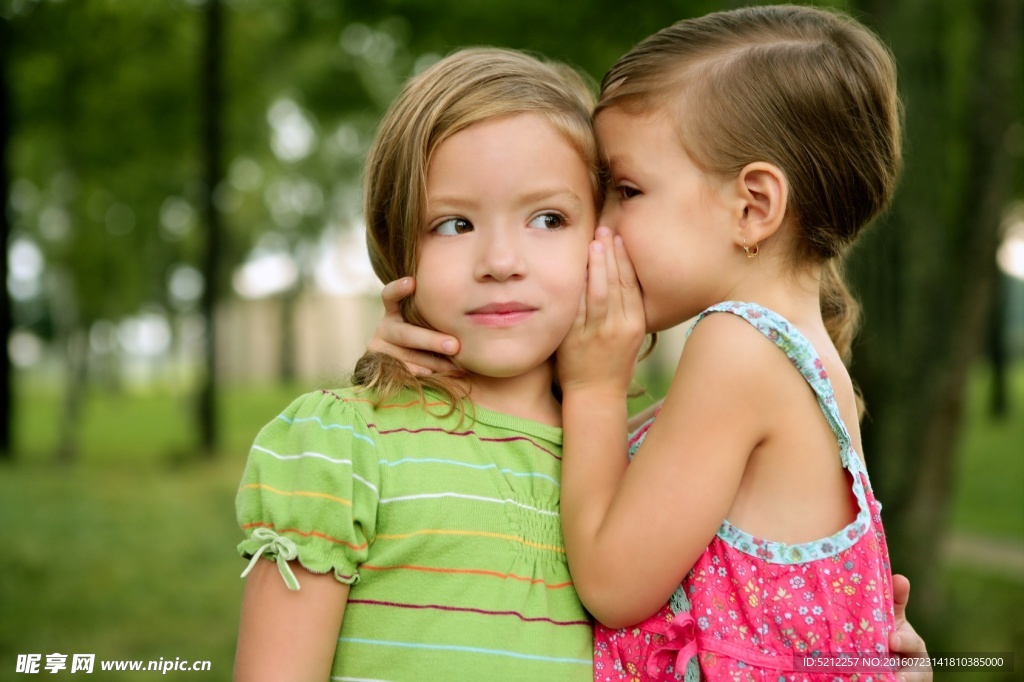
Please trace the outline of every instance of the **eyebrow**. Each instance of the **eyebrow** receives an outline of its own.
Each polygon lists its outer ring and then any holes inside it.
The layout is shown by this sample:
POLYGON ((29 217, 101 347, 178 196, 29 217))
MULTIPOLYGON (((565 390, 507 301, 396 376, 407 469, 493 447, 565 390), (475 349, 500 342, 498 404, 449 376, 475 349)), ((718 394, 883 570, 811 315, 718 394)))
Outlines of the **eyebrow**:
POLYGON ((567 188, 558 188, 556 189, 542 189, 525 194, 519 198, 519 202, 523 204, 540 203, 548 200, 559 199, 563 199, 571 202, 578 206, 582 206, 583 202, 581 198, 574 192, 567 188))
MULTIPOLYGON (((516 196, 515 200, 518 205, 525 205, 545 202, 550 200, 561 199, 571 202, 576 207, 581 207, 584 202, 576 193, 567 188, 544 188, 516 196)), ((443 195, 429 200, 429 207, 433 210, 437 210, 437 207, 466 210, 478 207, 479 202, 472 198, 457 196, 447 196, 443 195)))
POLYGON ((440 196, 427 201, 428 208, 435 211, 437 206, 456 209, 470 209, 474 208, 478 205, 477 201, 473 199, 455 196, 440 196))

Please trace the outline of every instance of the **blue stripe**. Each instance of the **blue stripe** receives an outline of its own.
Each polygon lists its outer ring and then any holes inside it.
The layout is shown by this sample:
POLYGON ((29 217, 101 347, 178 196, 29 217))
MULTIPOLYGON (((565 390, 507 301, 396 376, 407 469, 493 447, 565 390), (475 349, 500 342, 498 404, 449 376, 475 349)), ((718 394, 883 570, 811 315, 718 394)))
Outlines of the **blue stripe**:
POLYGON ((527 654, 499 650, 495 650, 472 647, 451 645, 438 645, 404 642, 398 642, 346 637, 339 637, 338 641, 359 644, 371 644, 403 648, 455 651, 496 655, 522 659, 561 663, 570 663, 588 665, 592 664, 591 659, 561 658, 527 654))
POLYGON ((282 415, 277 415, 279 419, 289 424, 293 424, 314 421, 324 430, 337 429, 353 431, 353 437, 366 441, 375 447, 375 442, 368 436, 355 432, 353 425, 341 424, 324 424, 320 418, 315 416, 306 418, 298 418, 292 419, 282 415))
MULTIPOLYGON (((481 470, 488 469, 497 469, 497 464, 476 465, 458 461, 434 458, 406 458, 394 461, 383 459, 378 461, 388 467, 406 463, 435 463, 448 464, 481 470)), ((536 472, 519 472, 508 469, 499 469, 500 473, 513 475, 519 477, 534 477, 548 480, 556 486, 560 488, 560 483, 555 479, 550 476, 536 472)))

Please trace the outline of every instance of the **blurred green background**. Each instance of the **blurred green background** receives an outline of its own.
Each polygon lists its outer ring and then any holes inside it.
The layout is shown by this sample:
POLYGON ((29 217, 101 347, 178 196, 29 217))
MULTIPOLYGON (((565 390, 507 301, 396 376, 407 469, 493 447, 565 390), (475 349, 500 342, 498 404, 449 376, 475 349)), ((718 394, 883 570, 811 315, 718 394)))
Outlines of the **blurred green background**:
MULTIPOLYGON (((751 3, 669 0, 655 3, 427 0, 204 0, 0 0, 0 233, 6 246, 0 319, 7 350, 0 374, 0 679, 13 679, 18 654, 95 653, 98 659, 210 660, 212 671, 167 676, 230 680, 244 564, 235 553, 234 493, 252 436, 298 393, 343 382, 379 317, 378 289, 363 252, 359 203, 361 163, 378 117, 406 78, 460 45, 495 44, 530 50, 576 65, 596 79, 635 42, 678 19, 751 3)), ((906 169, 894 207, 862 240, 845 265, 865 313, 851 368, 869 406, 862 432, 873 481, 883 503, 894 569, 912 578, 910 617, 934 653, 1015 652, 1015 672, 941 672, 939 679, 1024 679, 1024 340, 1024 4, 1017 0, 865 0, 833 3, 876 29, 897 56, 906 111, 906 169)), ((679 341, 671 333, 639 372, 653 396, 663 392, 679 341)), ((143 679, 154 673, 118 672, 112 679, 143 679)))

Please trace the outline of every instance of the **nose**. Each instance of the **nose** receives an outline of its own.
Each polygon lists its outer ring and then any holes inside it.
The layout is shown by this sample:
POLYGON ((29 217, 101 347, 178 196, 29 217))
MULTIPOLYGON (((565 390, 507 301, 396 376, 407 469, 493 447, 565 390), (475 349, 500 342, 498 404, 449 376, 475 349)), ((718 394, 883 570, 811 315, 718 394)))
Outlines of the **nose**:
POLYGON ((478 281, 492 280, 497 281, 504 281, 524 276, 526 272, 526 261, 522 242, 525 235, 522 227, 518 230, 513 227, 497 227, 479 231, 478 248, 474 275, 478 281))

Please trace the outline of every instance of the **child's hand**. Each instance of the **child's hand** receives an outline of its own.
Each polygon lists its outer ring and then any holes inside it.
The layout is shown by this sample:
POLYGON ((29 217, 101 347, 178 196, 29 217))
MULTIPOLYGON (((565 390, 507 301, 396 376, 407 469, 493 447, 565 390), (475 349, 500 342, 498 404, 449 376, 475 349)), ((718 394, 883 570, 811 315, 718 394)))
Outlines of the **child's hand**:
POLYGON ((590 246, 587 284, 576 319, 569 333, 557 351, 557 365, 562 391, 605 391, 626 397, 646 328, 642 300, 637 279, 620 236, 613 239, 609 228, 599 227, 590 246))
MULTIPOLYGON (((908 579, 901 575, 893 575, 893 589, 895 626, 889 637, 889 644, 890 650, 907 658, 928 657, 925 643, 906 619, 906 607, 909 599, 910 583, 908 579)), ((899 679, 903 682, 929 682, 932 678, 932 671, 916 670, 914 671, 899 671, 899 679)))
POLYGON ((415 291, 415 280, 411 276, 387 283, 382 292, 382 298, 385 314, 367 345, 367 350, 387 354, 403 361, 414 375, 427 375, 437 372, 456 370, 456 366, 441 356, 458 353, 459 343, 455 338, 436 331, 410 324, 403 319, 399 303, 415 291))

